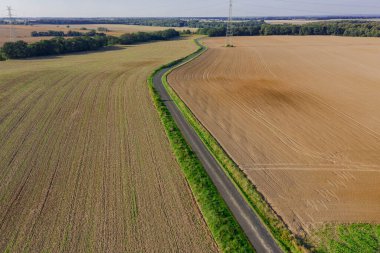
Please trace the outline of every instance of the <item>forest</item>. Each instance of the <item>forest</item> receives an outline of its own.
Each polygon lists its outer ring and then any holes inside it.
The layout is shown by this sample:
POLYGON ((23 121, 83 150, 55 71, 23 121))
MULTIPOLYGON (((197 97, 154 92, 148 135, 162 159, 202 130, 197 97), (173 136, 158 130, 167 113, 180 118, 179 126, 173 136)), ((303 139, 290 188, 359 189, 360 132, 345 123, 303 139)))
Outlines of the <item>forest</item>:
POLYGON ((73 37, 88 36, 92 37, 97 35, 98 36, 103 36, 106 34, 102 33, 98 33, 94 30, 92 30, 88 32, 85 33, 77 31, 69 31, 66 33, 62 31, 55 31, 51 30, 49 31, 35 31, 31 32, 31 36, 34 37, 73 37))
POLYGON ((127 45, 133 44, 158 40, 166 40, 181 36, 179 32, 173 29, 166 29, 168 30, 153 32, 146 32, 128 33, 120 36, 119 40, 120 44, 127 45))
MULTIPOLYGON (((248 22, 244 22, 233 24, 234 36, 258 36, 262 35, 266 36, 275 35, 329 35, 341 36, 362 37, 380 37, 380 22, 360 21, 336 21, 314 22, 301 25, 287 24, 268 24, 261 21, 252 21, 248 22)), ((212 23, 208 27, 199 29, 199 33, 213 37, 222 36, 226 36, 226 24, 212 23)))

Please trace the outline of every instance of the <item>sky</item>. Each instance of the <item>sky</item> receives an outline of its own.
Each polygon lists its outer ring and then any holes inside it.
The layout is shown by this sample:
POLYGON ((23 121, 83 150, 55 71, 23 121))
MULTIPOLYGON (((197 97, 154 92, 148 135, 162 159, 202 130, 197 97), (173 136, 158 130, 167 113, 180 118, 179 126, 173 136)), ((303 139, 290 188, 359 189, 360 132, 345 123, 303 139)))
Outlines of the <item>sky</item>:
MULTIPOLYGON (((6 16, 6 6, 11 6, 14 10, 15 15, 19 17, 161 17, 165 16, 170 17, 187 17, 191 16, 196 17, 226 16, 228 12, 228 4, 229 0, 138 0, 134 1, 130 0, 0 0, 0 17, 6 16)), ((339 15, 360 14, 365 15, 380 14, 380 0, 267 0, 263 1, 255 0, 233 0, 234 4, 233 12, 234 16, 289 16, 312 15, 339 15)))

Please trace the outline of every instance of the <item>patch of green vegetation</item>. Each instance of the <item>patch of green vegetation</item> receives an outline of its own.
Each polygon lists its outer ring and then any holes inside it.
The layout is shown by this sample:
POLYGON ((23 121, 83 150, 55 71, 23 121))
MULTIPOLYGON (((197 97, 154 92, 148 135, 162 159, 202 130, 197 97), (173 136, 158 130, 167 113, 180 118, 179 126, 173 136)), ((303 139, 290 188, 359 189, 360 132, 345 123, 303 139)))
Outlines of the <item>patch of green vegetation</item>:
POLYGON ((5 61, 6 59, 1 50, 0 51, 0 61, 5 61))
MULTIPOLYGON (((302 252, 307 251, 305 247, 301 246, 303 243, 301 240, 296 238, 286 226, 284 222, 280 219, 266 201, 264 197, 257 190, 244 173, 228 155, 211 134, 197 119, 186 105, 169 85, 167 81, 167 76, 170 72, 170 71, 163 76, 163 82, 165 87, 169 94, 189 123, 190 123, 206 146, 216 159, 224 170, 240 191, 252 208, 258 215, 281 247, 286 252, 302 252)), ((196 40, 197 45, 199 46, 198 53, 208 50, 196 40)), ((189 58, 193 59, 194 55, 189 58)))
POLYGON ((98 26, 97 31, 102 32, 109 32, 110 30, 106 27, 99 27, 98 26))
MULTIPOLYGON (((155 106, 159 114, 174 153, 179 164, 182 169, 205 220, 219 248, 223 252, 255 252, 241 228, 231 213, 228 207, 222 198, 197 157, 186 142, 168 110, 155 89, 153 85, 153 76, 164 68, 178 64, 179 62, 186 61, 188 57, 164 66, 157 70, 149 77, 148 82, 151 95, 155 106)), ((201 51, 199 50, 191 55, 193 56, 201 51)))
POLYGON ((347 225, 345 224, 343 225, 330 225, 326 226, 314 235, 318 238, 319 242, 318 241, 319 246, 316 252, 323 253, 358 253, 356 252, 365 253, 376 253, 380 252, 380 225, 366 224, 351 224, 347 225))
POLYGON ((132 211, 132 219, 133 223, 136 223, 138 215, 138 211, 137 196, 136 191, 134 188, 132 191, 132 203, 131 207, 132 211))

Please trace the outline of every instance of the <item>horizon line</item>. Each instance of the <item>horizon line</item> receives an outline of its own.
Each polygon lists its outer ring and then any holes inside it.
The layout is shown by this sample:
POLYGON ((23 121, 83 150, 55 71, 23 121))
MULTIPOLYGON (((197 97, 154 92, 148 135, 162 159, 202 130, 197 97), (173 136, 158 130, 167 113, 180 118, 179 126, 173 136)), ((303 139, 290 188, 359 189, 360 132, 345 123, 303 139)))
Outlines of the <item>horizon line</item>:
MULTIPOLYGON (((115 19, 150 18, 198 18, 196 19, 207 18, 213 19, 222 18, 226 18, 226 16, 22 16, 18 17, 14 17, 15 19, 20 18, 27 18, 50 19, 57 18, 68 19, 70 18, 87 19, 114 18, 115 19)), ((252 16, 234 16, 234 18, 296 18, 315 17, 313 18, 322 17, 337 17, 348 18, 353 17, 353 18, 357 17, 370 18, 380 18, 380 14, 323 14, 317 15, 313 14, 313 15, 306 14, 304 15, 274 15, 252 16)), ((0 17, 0 19, 10 19, 7 17, 0 17)))

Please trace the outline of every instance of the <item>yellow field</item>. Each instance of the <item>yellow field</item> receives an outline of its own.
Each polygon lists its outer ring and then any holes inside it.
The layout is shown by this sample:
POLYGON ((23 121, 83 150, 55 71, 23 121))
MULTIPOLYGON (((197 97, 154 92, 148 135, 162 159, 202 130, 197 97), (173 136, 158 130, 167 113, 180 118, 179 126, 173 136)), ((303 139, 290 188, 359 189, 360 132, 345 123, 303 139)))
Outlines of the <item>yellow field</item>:
POLYGON ((0 252, 95 252, 217 252, 216 246, 201 216, 183 175, 175 160, 148 91, 146 78, 156 67, 193 52, 196 46, 189 40, 153 43, 130 47, 120 47, 114 50, 46 58, 0 62, 0 252))
POLYGON ((296 234, 306 232, 325 223, 373 222, 380 223, 380 102, 379 98, 380 86, 380 40, 376 38, 328 37, 249 37, 234 38, 237 48, 225 48, 225 38, 206 39, 205 44, 210 48, 207 52, 192 62, 174 71, 169 77, 169 82, 194 113, 244 171, 253 183, 296 234))
MULTIPOLYGON (((99 27, 105 27, 109 29, 109 32, 106 32, 106 34, 115 36, 119 36, 125 33, 132 33, 141 31, 146 32, 158 31, 162 30, 169 29, 168 27, 144 26, 131 25, 97 24, 91 25, 71 25, 68 27, 65 25, 41 25, 27 26, 21 25, 13 26, 13 32, 15 40, 23 40, 27 42, 32 42, 51 38, 49 37, 31 37, 31 32, 34 31, 39 31, 39 32, 52 30, 57 31, 61 31, 68 32, 69 30, 82 32, 84 33, 89 31, 84 30, 80 30, 80 28, 86 28, 89 30, 93 29, 95 30, 99 27)), ((9 41, 10 29, 8 25, 0 25, 0 46, 9 41)), ((183 31, 185 29, 189 29, 195 32, 196 28, 190 28, 182 27, 180 28, 173 28, 179 31, 183 31)))

